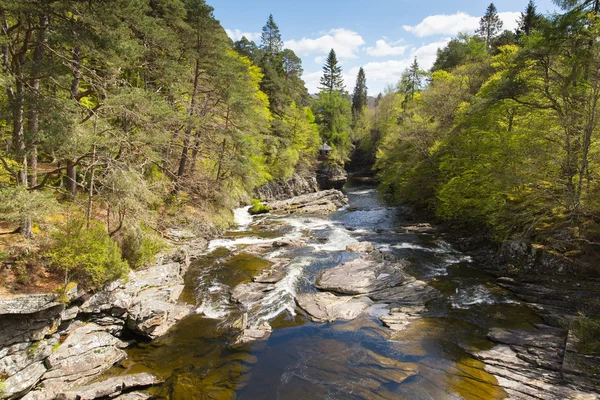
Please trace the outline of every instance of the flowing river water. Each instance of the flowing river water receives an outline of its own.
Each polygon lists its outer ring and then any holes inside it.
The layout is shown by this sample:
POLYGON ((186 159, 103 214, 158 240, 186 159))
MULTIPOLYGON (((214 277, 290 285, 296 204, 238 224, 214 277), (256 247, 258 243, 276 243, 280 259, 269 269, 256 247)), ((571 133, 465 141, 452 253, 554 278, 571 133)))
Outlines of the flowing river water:
POLYGON ((159 398, 186 399, 501 399, 508 397, 497 385, 496 378, 484 371, 481 363, 470 356, 468 350, 486 350, 494 345, 485 338, 491 327, 530 329, 541 320, 534 312, 495 284, 470 257, 457 251, 438 233, 410 220, 399 209, 387 206, 379 200, 374 186, 366 180, 350 180, 345 188, 350 204, 327 217, 287 216, 263 216, 250 218, 246 209, 236 210, 237 230, 228 233, 224 238, 212 241, 206 255, 192 264, 186 278, 186 289, 181 299, 197 305, 197 313, 183 320, 165 336, 153 342, 138 345, 129 351, 129 359, 120 373, 151 371, 166 382, 150 391, 159 398), (314 323, 296 309, 294 298, 297 294, 316 290, 313 285, 316 276, 322 271, 359 256, 345 251, 347 244, 367 240, 377 249, 410 261, 409 273, 437 289, 443 297, 428 303, 428 311, 406 329, 394 335, 379 321, 378 316, 388 311, 384 305, 375 305, 355 320, 330 323, 314 323), (238 284, 248 282, 275 259, 291 259, 285 270, 285 277, 261 300, 248 306, 248 325, 259 326, 266 321, 274 328, 268 340, 234 346, 238 331, 232 327, 241 315, 239 307, 230 301, 229 291, 238 284), (271 243, 283 238, 306 241, 305 245, 295 248, 262 246, 267 250, 259 254, 243 251, 254 245, 271 243))

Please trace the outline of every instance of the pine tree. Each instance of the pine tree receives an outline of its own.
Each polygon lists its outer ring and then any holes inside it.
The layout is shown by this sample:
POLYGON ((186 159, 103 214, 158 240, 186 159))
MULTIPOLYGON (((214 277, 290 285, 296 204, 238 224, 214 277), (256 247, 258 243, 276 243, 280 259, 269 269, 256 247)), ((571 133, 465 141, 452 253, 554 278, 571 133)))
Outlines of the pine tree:
POLYGON ((268 19, 266 24, 263 28, 261 38, 261 49, 265 51, 269 57, 274 57, 281 52, 283 48, 283 44, 281 38, 280 32, 278 27, 274 20, 272 13, 268 19))
POLYGON ((502 31, 503 23, 498 15, 495 5, 492 2, 488 7, 484 16, 480 20, 480 26, 476 33, 485 40, 488 50, 491 46, 492 39, 498 35, 502 31))
POLYGON ((366 76, 363 67, 360 67, 357 77, 356 86, 355 85, 352 101, 352 105, 353 115, 356 117, 367 105, 368 100, 367 95, 366 76))
POLYGON ((399 84, 399 89, 400 93, 404 94, 405 98, 403 104, 405 110, 407 105, 409 100, 412 101, 416 92, 421 90, 423 86, 423 77, 425 76, 425 72, 421 70, 416 57, 410 67, 406 69, 402 75, 402 78, 399 84))
POLYGON ((345 87, 344 84, 342 74, 342 70, 338 63, 337 57, 334 49, 331 49, 326 61, 325 65, 323 69, 324 74, 320 81, 321 86, 320 89, 322 90, 326 90, 330 93, 334 91, 343 91, 345 87))
POLYGON ((535 2, 532 0, 530 0, 524 13, 522 13, 518 23, 517 34, 519 36, 523 35, 529 36, 532 32, 539 24, 541 20, 541 16, 537 12, 535 2))

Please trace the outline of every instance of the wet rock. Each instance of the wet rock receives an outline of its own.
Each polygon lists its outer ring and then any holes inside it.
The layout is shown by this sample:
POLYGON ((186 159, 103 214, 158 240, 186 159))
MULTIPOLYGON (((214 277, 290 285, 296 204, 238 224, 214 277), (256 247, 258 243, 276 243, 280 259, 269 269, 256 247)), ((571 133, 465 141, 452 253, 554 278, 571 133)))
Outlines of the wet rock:
POLYGON ((388 314, 379 317, 380 321, 386 326, 392 330, 398 332, 404 330, 410 323, 419 318, 421 314, 425 311, 425 306, 410 306, 408 307, 398 307, 392 308, 388 314))
POLYGON ((290 260, 288 259, 271 259, 270 261, 275 262, 268 270, 264 271, 259 275, 253 277, 253 281, 260 283, 273 284, 278 282, 285 278, 286 274, 285 267, 289 264, 290 260))
POLYGON ((239 284, 232 290, 231 295, 232 299, 237 302, 242 304, 246 304, 257 301, 264 297, 267 292, 272 291, 275 287, 270 284, 254 282, 239 284))
POLYGON ((283 239, 275 241, 272 243, 272 247, 278 248, 287 247, 295 248, 300 247, 306 245, 306 241, 304 240, 298 240, 286 238, 283 239))
POLYGON ((344 263, 323 272, 316 280, 315 286, 320 289, 334 292, 342 294, 354 295, 370 293, 393 287, 405 281, 410 278, 402 270, 404 265, 400 263, 383 262, 372 257, 364 257, 344 263))
POLYGON ((285 200, 269 202, 267 204, 273 214, 328 214, 347 204, 347 200, 344 194, 337 190, 327 190, 314 193, 306 194, 285 200))
POLYGON ((240 345, 261 340, 265 340, 268 339, 272 331, 272 328, 268 322, 264 322, 257 326, 244 328, 235 343, 235 345, 240 345))
POLYGON ((369 242, 359 242, 357 243, 352 243, 347 245, 346 248, 347 251, 357 253, 369 253, 374 251, 374 249, 373 245, 369 242))
POLYGON ((441 296, 439 292, 424 282, 410 277, 408 277, 401 285, 379 291, 369 293, 368 296, 374 301, 390 303, 396 305, 417 306, 421 306, 433 299, 438 298, 441 296))
POLYGON ((141 373, 137 374, 121 376, 112 378, 102 381, 83 386, 64 392, 60 393, 56 396, 56 400, 90 400, 104 398, 112 398, 126 391, 148 387, 156 384, 160 382, 157 377, 149 373, 141 373))
POLYGON ((566 332, 562 329, 547 327, 547 328, 530 331, 496 328, 491 328, 486 338, 496 343, 526 347, 550 348, 561 349, 564 347, 566 332))
POLYGON ((302 195, 319 191, 317 181, 315 176, 310 174, 301 175, 295 173, 288 181, 272 181, 255 189, 255 197, 266 201, 283 200, 302 195))
POLYGON ((354 319, 374 303, 367 297, 362 297, 358 298, 349 296, 337 296, 328 292, 320 292, 316 293, 307 293, 296 296, 296 302, 298 306, 310 316, 313 321, 334 321, 339 319, 348 320, 354 319))

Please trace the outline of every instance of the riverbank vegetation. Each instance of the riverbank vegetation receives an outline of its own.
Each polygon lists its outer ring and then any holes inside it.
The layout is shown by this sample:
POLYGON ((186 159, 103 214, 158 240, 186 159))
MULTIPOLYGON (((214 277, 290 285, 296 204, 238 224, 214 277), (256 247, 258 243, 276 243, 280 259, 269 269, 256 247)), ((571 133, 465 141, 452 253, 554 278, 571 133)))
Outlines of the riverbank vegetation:
POLYGON ((213 9, 202 0, 88 2, 35 0, 4 2, 0 7, 0 46, 2 55, 0 107, 0 231, 3 285, 30 287, 52 280, 47 272, 76 277, 95 286, 126 271, 125 264, 136 268, 153 259, 154 254, 165 246, 163 239, 170 228, 183 226, 201 235, 211 235, 231 222, 230 209, 250 199, 254 188, 271 180, 286 180, 296 171, 314 168, 323 137, 336 151, 334 162, 343 162, 349 151, 349 97, 341 94, 334 51, 330 66, 337 84, 319 96, 318 106, 310 108, 312 102, 302 79, 302 60, 284 46, 273 16, 268 17, 259 45, 244 38, 233 44, 213 14, 213 9))
POLYGON ((461 34, 438 52, 437 59, 431 71, 421 71, 416 60, 396 87, 389 88, 375 109, 369 111, 368 127, 359 138, 360 146, 376 155, 375 167, 381 182, 381 192, 391 201, 410 204, 456 227, 484 235, 498 243, 516 238, 524 238, 554 253, 596 262, 600 240, 600 142, 599 138, 600 60, 600 30, 599 3, 595 1, 555 1, 563 13, 545 16, 538 13, 534 3, 530 2, 520 19, 519 28, 514 32, 504 30, 492 3, 480 23, 480 28, 475 35, 461 34))

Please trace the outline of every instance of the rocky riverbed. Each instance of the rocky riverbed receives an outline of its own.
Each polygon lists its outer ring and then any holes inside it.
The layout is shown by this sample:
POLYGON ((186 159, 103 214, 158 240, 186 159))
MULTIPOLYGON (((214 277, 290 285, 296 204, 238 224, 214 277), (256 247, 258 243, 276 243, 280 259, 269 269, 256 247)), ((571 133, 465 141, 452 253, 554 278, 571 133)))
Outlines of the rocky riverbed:
POLYGON ((470 257, 454 249, 430 225, 405 221, 398 210, 380 203, 373 188, 359 183, 344 194, 335 190, 304 194, 293 199, 271 201, 272 214, 249 218, 246 209, 236 210, 238 229, 208 243, 192 242, 184 232, 172 232, 172 236, 181 240, 183 250, 161 259, 149 269, 131 274, 129 281, 114 283, 90 297, 73 292, 69 307, 55 302, 52 295, 0 301, 2 349, 0 353, 0 367, 6 377, 4 397, 37 399, 96 398, 220 398, 261 399, 269 398, 490 399, 596 399, 599 395, 598 356, 581 354, 574 333, 557 325, 562 309, 552 296, 544 303, 526 295, 537 292, 525 282, 490 276, 470 257))

